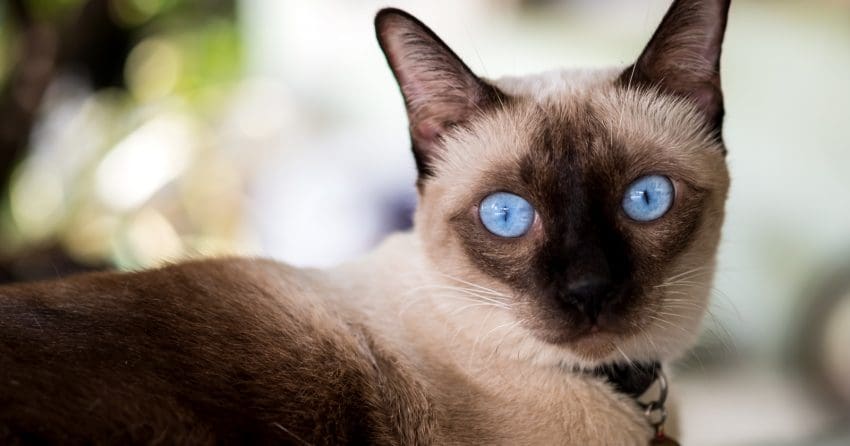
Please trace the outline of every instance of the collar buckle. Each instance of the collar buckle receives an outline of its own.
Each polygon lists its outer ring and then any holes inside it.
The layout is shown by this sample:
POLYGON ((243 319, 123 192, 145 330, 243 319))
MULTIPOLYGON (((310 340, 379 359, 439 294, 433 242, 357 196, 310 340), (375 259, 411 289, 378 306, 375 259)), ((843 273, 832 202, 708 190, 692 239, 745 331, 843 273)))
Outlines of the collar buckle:
POLYGON ((657 398, 647 403, 639 403, 644 410, 644 413, 649 423, 657 432, 662 429, 667 417, 667 412, 665 406, 668 393, 668 385, 667 380, 662 368, 660 366, 657 371, 657 381, 659 385, 659 394, 657 398))
POLYGON ((649 441, 650 446, 679 446, 679 443, 665 434, 664 427, 668 415, 665 404, 668 394, 668 385, 667 380, 662 368, 658 366, 657 373, 657 380, 659 387, 659 393, 657 398, 646 403, 638 403, 644 410, 644 415, 648 422, 655 432, 653 438, 649 441))

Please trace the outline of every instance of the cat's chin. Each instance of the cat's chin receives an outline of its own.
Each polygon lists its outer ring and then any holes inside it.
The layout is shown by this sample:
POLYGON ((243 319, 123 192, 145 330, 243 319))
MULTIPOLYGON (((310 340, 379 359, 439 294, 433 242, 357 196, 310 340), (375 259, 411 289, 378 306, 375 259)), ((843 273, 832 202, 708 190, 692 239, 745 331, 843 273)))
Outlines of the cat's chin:
POLYGON ((549 358, 562 365, 571 365, 584 369, 588 369, 615 362, 656 361, 667 359, 658 356, 658 352, 645 348, 631 335, 609 330, 589 330, 555 340, 551 338, 545 339, 537 337, 538 341, 549 346, 543 349, 555 354, 549 358))
POLYGON ((571 352, 583 360, 592 362, 603 361, 609 358, 617 352, 617 343, 622 342, 621 336, 608 332, 598 332, 596 333, 588 333, 577 337, 563 345, 568 348, 571 352))
POLYGON ((559 342, 557 345, 560 349, 568 351, 575 362, 582 367, 595 367, 600 365, 623 360, 624 358, 623 345, 625 342, 623 335, 612 332, 600 331, 598 332, 586 333, 573 337, 567 341, 559 342))

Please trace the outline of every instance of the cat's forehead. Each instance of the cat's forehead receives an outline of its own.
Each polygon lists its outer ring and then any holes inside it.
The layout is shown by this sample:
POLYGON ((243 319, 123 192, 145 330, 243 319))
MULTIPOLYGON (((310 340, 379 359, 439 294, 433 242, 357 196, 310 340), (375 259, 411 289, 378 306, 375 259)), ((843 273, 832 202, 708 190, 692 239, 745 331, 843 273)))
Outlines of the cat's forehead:
POLYGON ((622 70, 617 68, 607 69, 558 69, 530 75, 520 76, 508 76, 492 81, 500 90, 511 96, 529 98, 539 102, 545 102, 555 100, 562 100, 570 96, 608 85, 612 84, 622 70))
POLYGON ((552 162, 531 163, 538 169, 562 169, 579 164, 601 170, 619 170, 634 174, 652 171, 669 171, 700 187, 711 188, 723 182, 717 171, 724 168, 721 143, 706 126, 698 111, 686 100, 652 90, 626 88, 616 80, 621 69, 604 70, 556 71, 518 78, 504 78, 494 82, 509 98, 500 109, 485 114, 468 128, 446 142, 448 149, 438 170, 457 180, 464 177, 471 182, 482 178, 478 173, 512 170, 512 166, 529 166, 528 160, 552 157, 552 162))

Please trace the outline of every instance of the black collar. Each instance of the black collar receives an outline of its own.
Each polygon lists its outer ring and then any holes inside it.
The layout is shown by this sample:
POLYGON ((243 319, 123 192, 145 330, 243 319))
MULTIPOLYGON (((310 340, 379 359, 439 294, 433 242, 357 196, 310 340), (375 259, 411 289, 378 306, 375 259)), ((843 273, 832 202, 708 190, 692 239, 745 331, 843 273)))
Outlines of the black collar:
POLYGON ((601 366, 587 372, 594 376, 606 379, 617 391, 627 395, 634 399, 640 407, 644 409, 646 420, 656 433, 649 441, 649 445, 656 445, 679 446, 678 442, 666 435, 664 431, 664 424, 667 418, 667 412, 664 404, 666 400, 668 391, 666 379, 659 362, 647 362, 631 364, 613 364, 601 366), (659 395, 654 399, 646 403, 642 403, 638 400, 657 380, 659 384, 659 395))
POLYGON ((661 366, 659 362, 652 362, 650 363, 618 364, 609 364, 601 366, 589 371, 589 373, 595 376, 606 379, 617 391, 636 399, 646 392, 653 383, 657 380, 661 366))

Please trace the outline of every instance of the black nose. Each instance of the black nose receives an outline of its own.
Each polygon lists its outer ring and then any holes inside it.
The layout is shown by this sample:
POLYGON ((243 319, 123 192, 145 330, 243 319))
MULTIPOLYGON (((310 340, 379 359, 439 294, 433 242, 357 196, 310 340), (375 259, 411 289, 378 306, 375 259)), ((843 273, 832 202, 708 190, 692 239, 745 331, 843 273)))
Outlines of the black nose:
POLYGON ((582 312, 593 322, 595 322, 601 310, 609 299, 612 291, 612 283, 609 278, 599 275, 587 275, 571 281, 567 284, 565 292, 562 295, 566 303, 574 306, 582 312))

